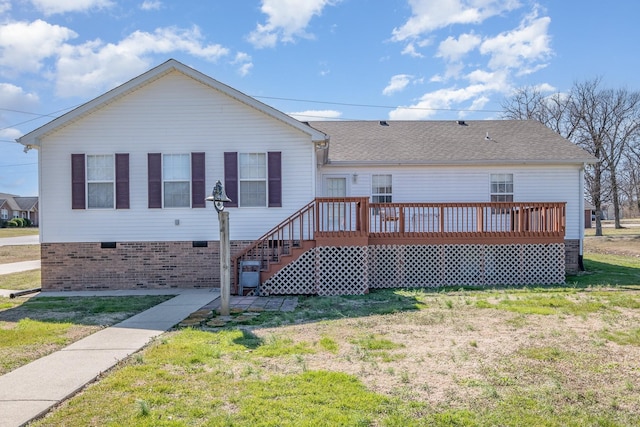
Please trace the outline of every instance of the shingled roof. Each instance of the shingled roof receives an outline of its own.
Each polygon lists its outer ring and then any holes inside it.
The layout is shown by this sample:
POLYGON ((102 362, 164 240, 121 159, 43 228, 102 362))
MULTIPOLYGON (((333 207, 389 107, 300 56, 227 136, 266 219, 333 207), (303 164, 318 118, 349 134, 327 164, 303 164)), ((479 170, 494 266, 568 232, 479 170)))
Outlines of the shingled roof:
POLYGON ((483 121, 339 121, 308 122, 311 126, 329 135, 330 141, 328 158, 329 164, 472 164, 523 163, 540 164, 593 163, 597 160, 585 151, 538 122, 531 120, 489 120, 483 121))

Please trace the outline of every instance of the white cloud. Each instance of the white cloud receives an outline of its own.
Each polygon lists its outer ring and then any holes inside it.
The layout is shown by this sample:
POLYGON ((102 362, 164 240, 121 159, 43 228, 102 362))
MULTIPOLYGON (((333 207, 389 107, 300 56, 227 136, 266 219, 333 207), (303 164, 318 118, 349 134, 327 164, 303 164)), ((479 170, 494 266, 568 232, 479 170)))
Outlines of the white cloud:
POLYGON ((198 28, 183 29, 171 28, 158 28, 152 33, 137 31, 115 45, 111 43, 105 44, 98 39, 76 46, 66 45, 62 48, 57 64, 56 93, 61 96, 88 96, 112 87, 149 68, 151 60, 147 57, 153 54, 165 54, 173 52, 184 52, 213 62, 229 53, 228 49, 216 44, 203 44, 202 37, 198 28))
POLYGON ((477 70, 465 76, 471 84, 463 88, 451 87, 445 88, 424 94, 416 104, 400 107, 390 112, 389 118, 393 120, 424 120, 430 118, 441 110, 459 109, 459 117, 465 116, 465 112, 460 110, 475 110, 483 108, 489 101, 491 95, 497 93, 506 93, 510 88, 508 81, 508 75, 507 71, 487 72, 477 70), (462 104, 467 104, 462 109, 458 108, 462 104))
POLYGON ((480 45, 482 41, 480 37, 472 33, 468 34, 461 34, 457 39, 450 36, 445 40, 440 43, 436 55, 437 57, 441 57, 449 61, 458 61, 468 53, 480 45))
POLYGON ((415 58, 421 58, 425 56, 423 55, 417 51, 413 43, 408 43, 402 51, 401 54, 406 55, 408 55, 415 58))
POLYGON ((268 16, 266 24, 257 24, 257 28, 248 35, 248 41, 257 48, 273 47, 279 42, 293 42, 296 37, 307 38, 313 37, 306 32, 306 28, 313 17, 321 14, 325 6, 335 4, 337 0, 307 0, 303 1, 295 0, 262 0, 262 4, 261 11, 268 16))
POLYGON ((30 0, 33 5, 40 11, 46 15, 59 14, 70 12, 85 12, 90 10, 108 8, 114 5, 114 2, 110 0, 30 0))
POLYGON ((2 14, 10 11, 12 7, 11 2, 11 0, 0 0, 0 14, 2 14))
POLYGON ((334 110, 306 110, 304 111, 286 113, 290 116, 300 121, 326 120, 338 119, 342 116, 342 112, 334 110))
POLYGON ((425 33, 454 24, 478 24, 491 17, 517 8, 521 5, 518 0, 441 0, 437 1, 429 0, 408 0, 412 11, 412 15, 403 26, 393 29, 392 36, 393 41, 401 41, 417 37, 425 33))
POLYGON ((548 28, 551 21, 549 17, 538 18, 535 10, 531 15, 524 19, 516 29, 502 33, 483 42, 480 48, 480 52, 490 56, 488 66, 493 69, 507 68, 516 69, 521 69, 522 74, 528 74, 546 65, 537 63, 548 59, 552 53, 550 46, 550 37, 548 33, 548 28))
POLYGON ((76 32, 64 27, 50 24, 40 19, 30 23, 26 22, 16 22, 0 25, 0 67, 4 72, 0 74, 9 74, 13 72, 37 72, 41 69, 43 60, 58 54, 66 41, 77 37, 76 32))
POLYGON ((26 93, 22 88, 9 83, 0 83, 0 108, 20 110, 30 110, 39 103, 39 99, 37 95, 32 93, 26 93))
POLYGON ((391 95, 394 93, 401 91, 406 88, 406 86, 410 84, 413 77, 412 75, 404 74, 393 75, 387 86, 382 91, 383 95, 391 95))
POLYGON ((156 10, 160 10, 163 6, 163 5, 162 1, 158 0, 146 0, 140 5, 140 9, 145 11, 156 10))
POLYGON ((243 52, 238 52, 231 64, 239 65, 238 72, 243 77, 247 75, 253 67, 252 59, 251 56, 243 52))

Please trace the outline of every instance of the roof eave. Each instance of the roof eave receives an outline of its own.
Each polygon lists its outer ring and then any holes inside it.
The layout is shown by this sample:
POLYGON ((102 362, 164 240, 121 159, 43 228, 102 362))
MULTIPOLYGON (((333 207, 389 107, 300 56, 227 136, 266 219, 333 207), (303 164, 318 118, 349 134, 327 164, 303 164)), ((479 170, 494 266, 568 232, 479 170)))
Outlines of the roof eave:
POLYGON ((563 159, 545 160, 515 159, 511 160, 507 159, 473 160, 431 161, 418 160, 414 161, 400 160, 360 161, 336 161, 329 159, 326 166, 423 166, 458 166, 481 165, 503 165, 507 164, 528 165, 561 165, 572 164, 577 165, 594 164, 599 161, 589 159, 563 159))
POLYGON ((145 84, 149 83, 172 71, 178 71, 245 104, 286 124, 293 127, 302 132, 308 134, 313 142, 319 142, 327 139, 327 135, 322 132, 295 119, 290 116, 204 74, 173 59, 167 61, 91 100, 38 128, 16 139, 17 142, 29 147, 40 147, 40 137, 95 110, 101 106, 130 92, 145 84))

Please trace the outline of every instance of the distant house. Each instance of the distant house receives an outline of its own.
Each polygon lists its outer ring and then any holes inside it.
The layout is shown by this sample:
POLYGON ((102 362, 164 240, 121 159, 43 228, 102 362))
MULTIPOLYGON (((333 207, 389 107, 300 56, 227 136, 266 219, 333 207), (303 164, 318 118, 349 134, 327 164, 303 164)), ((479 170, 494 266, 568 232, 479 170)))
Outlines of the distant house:
POLYGON ((273 294, 361 294, 375 287, 563 283, 565 272, 578 269, 584 225, 583 169, 596 159, 535 121, 399 121, 301 122, 172 59, 149 71, 21 137, 18 142, 39 151, 43 289, 122 289, 219 286, 219 236, 215 211, 204 200, 217 180, 223 181, 229 202, 234 284, 243 279, 239 273, 250 262, 259 264, 261 292, 273 294))
POLYGON ((38 226, 38 197, 23 197, 11 194, 4 193, 0 193, 0 222, 4 223, 14 218, 21 218, 28 219, 33 226, 38 226))

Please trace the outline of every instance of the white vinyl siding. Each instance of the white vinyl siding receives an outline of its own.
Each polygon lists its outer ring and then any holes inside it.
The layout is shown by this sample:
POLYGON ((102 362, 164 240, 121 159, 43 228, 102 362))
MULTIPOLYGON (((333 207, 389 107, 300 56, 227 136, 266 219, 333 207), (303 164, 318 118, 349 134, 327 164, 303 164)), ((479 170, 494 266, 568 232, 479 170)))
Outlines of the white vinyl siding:
POLYGON ((190 207, 191 193, 191 181, 190 154, 164 154, 162 159, 163 187, 163 202, 165 208, 190 207))
POLYGON ((308 135, 177 72, 173 72, 117 99, 94 112, 44 137, 39 156, 44 167, 40 169, 40 204, 41 208, 40 229, 42 242, 171 241, 219 240, 219 228, 212 203, 207 202, 205 209, 148 209, 148 153, 184 153, 205 152, 206 190, 209 195, 215 181, 224 179, 224 152, 265 153, 272 151, 283 153, 282 178, 283 206, 278 209, 261 208, 241 209, 230 208, 230 233, 233 240, 255 240, 313 199, 316 169, 313 145, 308 135), (98 150, 108 146, 111 153, 129 153, 130 208, 125 210, 107 209, 87 211, 71 210, 71 192, 65 190, 71 181, 71 154, 98 150))
POLYGON ((86 155, 86 162, 87 192, 87 209, 105 209, 114 208, 115 186, 115 164, 113 155, 86 155))
MULTIPOLYGON (((349 167, 325 166, 319 172, 321 176, 343 174, 351 176, 356 171, 358 178, 350 183, 347 196, 360 197, 371 197, 371 179, 373 175, 388 174, 393 175, 393 203, 409 202, 426 202, 430 203, 451 202, 490 202, 490 190, 491 174, 513 174, 513 202, 566 202, 566 239, 579 239, 583 235, 579 224, 581 212, 580 207, 580 167, 575 165, 540 166, 526 165, 506 165, 498 170, 493 166, 378 166, 353 168, 349 167)), ((318 188, 319 195, 322 188, 318 188)))
POLYGON ((266 153, 239 153, 239 207, 265 207, 267 204, 267 174, 266 153))

